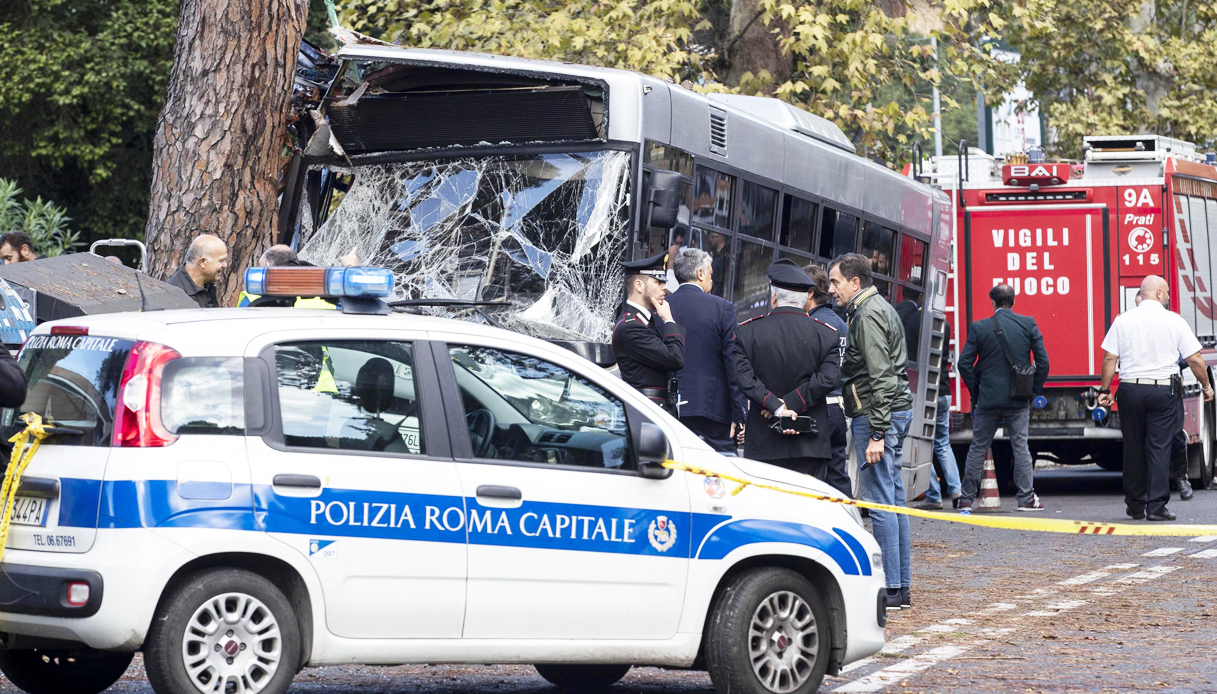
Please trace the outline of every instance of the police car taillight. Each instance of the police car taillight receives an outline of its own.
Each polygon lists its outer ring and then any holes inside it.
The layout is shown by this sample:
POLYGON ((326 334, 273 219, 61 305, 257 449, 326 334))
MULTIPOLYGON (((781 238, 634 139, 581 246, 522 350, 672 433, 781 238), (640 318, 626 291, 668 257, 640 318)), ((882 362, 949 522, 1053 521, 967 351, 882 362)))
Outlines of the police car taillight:
POLYGON ((126 361, 120 383, 112 441, 114 447, 159 447, 171 444, 179 438, 167 430, 161 420, 160 407, 162 376, 165 365, 170 361, 181 357, 177 351, 160 344, 148 342, 137 342, 131 350, 126 361))

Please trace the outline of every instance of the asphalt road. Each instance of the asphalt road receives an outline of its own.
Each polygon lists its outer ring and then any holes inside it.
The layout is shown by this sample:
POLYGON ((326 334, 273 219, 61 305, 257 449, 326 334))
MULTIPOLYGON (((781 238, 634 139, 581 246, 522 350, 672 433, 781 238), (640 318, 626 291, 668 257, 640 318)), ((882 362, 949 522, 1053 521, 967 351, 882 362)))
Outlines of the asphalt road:
MULTIPOLYGON (((1100 537, 985 529, 914 518, 914 609, 890 614, 886 647, 880 654, 855 664, 839 676, 826 679, 820 692, 1135 692, 1217 692, 1217 664, 1210 652, 1217 636, 1217 537, 1195 542, 1186 538, 1100 537)), ((538 694, 555 691, 526 666, 343 666, 306 669, 297 677, 293 692, 477 694, 538 694)), ((1129 523, 1124 515, 1119 475, 1089 466, 1036 471, 1036 487, 1048 510, 1032 516, 1129 523)), ((613 691, 619 694, 712 693, 707 674, 636 667, 613 691)), ((1217 524, 1217 491, 1198 491, 1191 502, 1172 501, 1180 523, 1217 524)), ((151 693, 138 658, 112 692, 151 693)), ((1013 510, 1014 499, 1004 498, 1005 509, 1013 510)), ((5 681, 0 692, 16 691, 5 681)))

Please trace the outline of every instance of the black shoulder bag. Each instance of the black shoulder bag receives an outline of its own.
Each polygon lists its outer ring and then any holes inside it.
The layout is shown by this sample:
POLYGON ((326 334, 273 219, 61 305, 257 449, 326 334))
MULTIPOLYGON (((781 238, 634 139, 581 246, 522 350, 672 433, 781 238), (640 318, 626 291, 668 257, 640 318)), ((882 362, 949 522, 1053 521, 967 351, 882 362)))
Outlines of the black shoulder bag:
POLYGON ((1010 347, 1000 325, 1000 321, 997 315, 994 315, 993 320, 995 332, 1005 357, 1009 364, 1011 371, 1011 383, 1009 397, 1013 399, 1030 400, 1034 395, 1034 384, 1036 369, 1032 364, 1020 364, 1015 361, 1010 347))

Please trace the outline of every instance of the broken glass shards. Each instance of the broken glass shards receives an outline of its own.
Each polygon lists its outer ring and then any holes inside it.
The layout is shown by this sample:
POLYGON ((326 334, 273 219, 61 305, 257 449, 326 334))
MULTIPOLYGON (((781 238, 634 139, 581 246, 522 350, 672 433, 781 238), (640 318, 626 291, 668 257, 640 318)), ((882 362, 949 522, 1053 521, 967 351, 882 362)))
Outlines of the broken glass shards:
MULTIPOLYGON (((447 298, 511 302, 511 306, 493 310, 494 322, 543 338, 607 343, 622 294, 622 273, 618 264, 627 243, 629 153, 614 151, 474 157, 362 166, 347 172, 355 178, 340 205, 301 249, 301 257, 316 264, 332 264, 354 249, 361 264, 388 267, 395 273, 395 298, 447 298)), ((433 308, 436 315, 453 315, 450 309, 433 308)))

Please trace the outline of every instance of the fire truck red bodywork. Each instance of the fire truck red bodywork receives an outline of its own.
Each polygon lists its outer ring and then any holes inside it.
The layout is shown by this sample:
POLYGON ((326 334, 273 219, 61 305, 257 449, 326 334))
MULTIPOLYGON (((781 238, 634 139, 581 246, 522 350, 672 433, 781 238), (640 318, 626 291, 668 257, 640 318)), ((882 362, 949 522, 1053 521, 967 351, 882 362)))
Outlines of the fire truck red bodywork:
MULTIPOLYGON (((1033 452, 1065 463, 1096 462, 1110 468, 1118 467, 1122 446, 1117 413, 1094 412, 1104 353, 1100 345, 1114 317, 1133 305, 1141 281, 1150 274, 1162 275, 1170 282, 1172 308, 1183 315, 1204 345, 1203 355, 1211 370, 1217 363, 1217 310, 1213 298, 1217 250, 1209 240, 1217 238, 1217 167, 1203 162, 1190 144, 1151 135, 1122 138, 1087 138, 1089 153, 1086 165, 1050 164, 1011 165, 973 155, 969 163, 953 157, 936 158, 937 183, 954 195, 956 208, 953 276, 947 299, 947 319, 954 331, 952 351, 956 359, 967 338, 969 324, 994 313, 987 292, 998 282, 1016 288, 1015 312, 1035 317, 1044 338, 1052 371, 1044 393, 1048 402, 1032 408, 1031 444, 1033 452), (960 170, 971 180, 955 183, 960 170)), ((1200 398, 1198 383, 1185 373, 1185 430, 1191 443, 1191 475, 1207 483, 1213 476, 1213 409, 1200 398)), ((952 370, 952 440, 959 454, 971 439, 969 393, 952 370)), ((1002 452, 995 446, 1000 468, 1002 452)))

